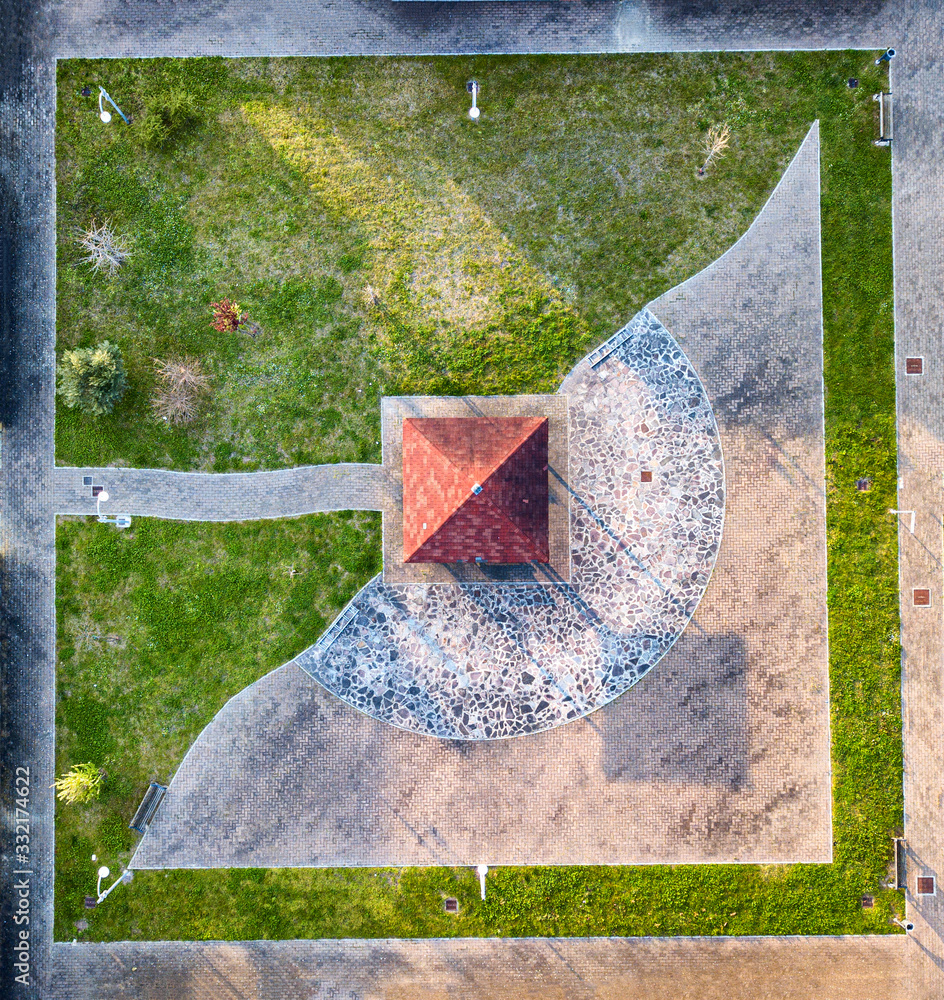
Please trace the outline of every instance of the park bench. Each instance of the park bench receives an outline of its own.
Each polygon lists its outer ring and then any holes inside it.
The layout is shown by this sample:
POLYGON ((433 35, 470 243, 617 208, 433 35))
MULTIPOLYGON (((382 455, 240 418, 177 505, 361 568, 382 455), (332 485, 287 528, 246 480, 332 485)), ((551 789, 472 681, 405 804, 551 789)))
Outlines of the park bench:
POLYGON ((166 787, 156 782, 151 782, 149 787, 130 824, 129 828, 143 835, 152 819, 166 791, 166 787))
POLYGON ((893 133, 892 106, 892 94, 881 92, 872 96, 873 100, 879 103, 879 138, 873 143, 877 146, 888 146, 892 143, 893 133))

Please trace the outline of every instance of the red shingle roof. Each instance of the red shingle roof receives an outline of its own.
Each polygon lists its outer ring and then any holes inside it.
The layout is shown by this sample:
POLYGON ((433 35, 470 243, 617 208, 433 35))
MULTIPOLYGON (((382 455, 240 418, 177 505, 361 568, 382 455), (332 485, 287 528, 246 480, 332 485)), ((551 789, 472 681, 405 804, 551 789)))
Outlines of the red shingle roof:
POLYGON ((546 417, 406 418, 403 424, 403 505, 404 561, 412 563, 473 561, 477 556, 490 563, 548 562, 548 421, 546 417))

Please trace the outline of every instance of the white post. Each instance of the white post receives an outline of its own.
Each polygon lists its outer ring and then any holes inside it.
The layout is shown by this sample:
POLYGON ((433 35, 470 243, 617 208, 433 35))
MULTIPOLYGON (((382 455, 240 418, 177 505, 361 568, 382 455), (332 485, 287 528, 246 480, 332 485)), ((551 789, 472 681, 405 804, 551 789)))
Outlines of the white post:
POLYGON ((889 509, 888 512, 897 516, 910 515, 909 530, 910 534, 914 534, 916 512, 912 510, 899 510, 889 509))
POLYGON ((479 864, 476 869, 479 878, 481 898, 484 901, 486 897, 485 879, 488 872, 488 866, 484 864, 479 864))

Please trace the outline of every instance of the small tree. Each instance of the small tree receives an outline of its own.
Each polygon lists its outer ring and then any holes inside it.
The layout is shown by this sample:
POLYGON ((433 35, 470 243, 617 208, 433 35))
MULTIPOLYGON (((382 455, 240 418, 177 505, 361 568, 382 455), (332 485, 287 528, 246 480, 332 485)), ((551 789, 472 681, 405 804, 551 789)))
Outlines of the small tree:
POLYGON ((161 91, 146 100, 146 109, 144 115, 135 122, 136 135, 144 147, 155 150, 166 149, 180 140, 200 119, 199 107, 194 96, 181 87, 172 87, 161 91))
POLYGON ((152 407, 157 418, 175 425, 188 423, 196 416, 202 398, 209 393, 211 376, 203 372, 199 359, 190 357, 165 360, 155 359, 160 386, 152 399, 152 407))
POLYGON ((249 318, 249 313, 239 311, 239 302, 231 302, 227 298, 220 302, 211 302, 210 307, 213 311, 213 329, 223 333, 232 333, 249 318))
POLYGON ((57 392, 62 398, 66 406, 90 415, 103 415, 111 412, 126 390, 127 384, 120 348, 106 340, 95 347, 65 351, 58 367, 59 383, 57 392))
POLYGON ((730 130, 727 125, 714 125, 709 128, 704 145, 704 150, 707 156, 703 164, 697 171, 700 176, 704 175, 710 163, 715 159, 719 158, 729 146, 730 130))
POLYGON ((86 803, 97 799, 100 794, 104 776, 102 771, 94 763, 78 764, 55 782, 58 799, 71 804, 80 803, 86 803))

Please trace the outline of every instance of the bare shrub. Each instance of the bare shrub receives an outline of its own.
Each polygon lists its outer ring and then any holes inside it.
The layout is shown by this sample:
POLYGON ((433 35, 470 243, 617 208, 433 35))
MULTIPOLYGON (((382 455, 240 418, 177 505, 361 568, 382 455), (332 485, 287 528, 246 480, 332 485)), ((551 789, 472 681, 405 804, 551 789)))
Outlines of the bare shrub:
POLYGON ((704 144, 704 150, 707 155, 705 161, 698 170, 698 175, 704 175, 710 163, 715 159, 720 158, 729 145, 730 133, 730 128, 726 124, 710 126, 704 144))
POLYGON ((195 419, 202 403, 211 390, 211 376, 203 371, 199 359, 191 357, 165 359, 154 359, 160 383, 152 399, 152 408, 157 418, 173 425, 184 425, 195 419))
POLYGON ((76 230, 79 236, 78 245, 87 251, 87 256, 81 259, 90 265, 95 272, 106 271, 111 275, 115 274, 131 253, 125 238, 116 234, 107 219, 101 226, 96 226, 94 218, 89 228, 76 230))

